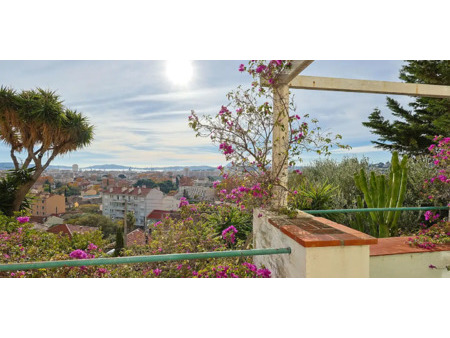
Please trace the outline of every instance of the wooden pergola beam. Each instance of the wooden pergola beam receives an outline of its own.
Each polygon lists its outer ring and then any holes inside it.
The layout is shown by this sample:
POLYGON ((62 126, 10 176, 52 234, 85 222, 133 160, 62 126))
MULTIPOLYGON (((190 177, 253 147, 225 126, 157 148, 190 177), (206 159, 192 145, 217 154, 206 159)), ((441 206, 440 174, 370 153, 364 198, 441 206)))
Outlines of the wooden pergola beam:
POLYGON ((387 94, 400 95, 419 96, 439 98, 450 98, 450 86, 422 84, 408 83, 382 81, 364 80, 309 76, 296 76, 289 84, 290 88, 301 89, 353 92, 370 93, 387 94))
POLYGON ((314 60, 294 60, 293 59, 291 68, 290 68, 288 73, 284 74, 282 74, 279 78, 279 83, 287 84, 290 82, 299 74, 311 64, 314 60))

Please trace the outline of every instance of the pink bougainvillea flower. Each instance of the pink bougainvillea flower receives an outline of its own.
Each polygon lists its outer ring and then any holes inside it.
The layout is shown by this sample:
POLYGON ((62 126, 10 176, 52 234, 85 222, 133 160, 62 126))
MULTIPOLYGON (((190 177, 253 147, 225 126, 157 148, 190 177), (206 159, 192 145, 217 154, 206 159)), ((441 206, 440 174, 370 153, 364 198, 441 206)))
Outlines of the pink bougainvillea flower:
POLYGON ((180 208, 184 206, 189 205, 189 201, 184 197, 181 197, 180 200, 179 208, 180 206, 180 208))
POLYGON ((430 269, 437 269, 437 267, 431 264, 429 266, 430 269))
POLYGON ((224 240, 229 242, 233 244, 235 243, 235 234, 239 231, 233 226, 229 226, 229 227, 223 230, 222 233, 222 237, 224 240))
POLYGON ((72 258, 81 259, 86 259, 88 256, 86 252, 82 250, 78 249, 76 250, 71 252, 69 256, 72 258))
POLYGON ((16 219, 19 223, 24 224, 22 223, 26 223, 30 221, 30 217, 24 216, 22 217, 17 217, 16 219))
POLYGON ((104 268, 99 268, 97 271, 98 274, 101 275, 108 274, 110 271, 104 268))
POLYGON ((98 248, 95 244, 91 243, 89 243, 88 248, 86 248, 90 251, 99 249, 98 248))
POLYGON ((225 142, 224 142, 220 144, 219 149, 222 150, 224 155, 232 154, 234 151, 231 145, 230 145, 225 142))
POLYGON ((245 71, 245 67, 244 64, 240 64, 239 69, 240 72, 244 72, 245 71))
POLYGON ((153 272, 155 276, 159 276, 161 274, 162 270, 161 270, 157 268, 158 269, 154 269, 153 272))

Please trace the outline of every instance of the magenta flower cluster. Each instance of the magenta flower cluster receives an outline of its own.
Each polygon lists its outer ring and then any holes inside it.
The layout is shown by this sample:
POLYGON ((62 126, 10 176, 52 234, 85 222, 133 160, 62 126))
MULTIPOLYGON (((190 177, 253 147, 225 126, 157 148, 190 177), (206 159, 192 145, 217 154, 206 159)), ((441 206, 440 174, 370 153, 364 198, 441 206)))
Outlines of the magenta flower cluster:
POLYGON ((19 223, 24 224, 22 223, 26 223, 30 221, 30 217, 24 216, 22 217, 17 217, 16 219, 19 223))
POLYGON ((69 256, 72 258, 79 259, 84 259, 88 258, 88 254, 84 251, 80 249, 78 249, 76 250, 71 252, 69 256))
POLYGON ((264 269, 257 269, 256 265, 246 262, 242 264, 249 270, 253 272, 256 272, 256 275, 259 277, 266 278, 270 278, 271 274, 271 271, 267 269, 263 268, 264 269))
MULTIPOLYGON (((242 184, 237 187, 230 190, 224 189, 219 190, 219 195, 222 202, 226 201, 235 204, 242 209, 245 209, 245 204, 244 204, 247 200, 258 201, 262 202, 269 194, 263 187, 261 183, 257 182, 258 183, 253 183, 248 187, 242 184)), ((223 174, 224 179, 227 179, 229 177, 223 174)), ((230 181, 234 178, 230 177, 230 181)), ((219 183, 215 186, 218 187, 219 183)))
POLYGON ((219 149, 222 150, 223 154, 226 155, 232 154, 234 151, 231 145, 230 145, 225 142, 224 142, 220 144, 219 149))
POLYGON ((182 197, 181 196, 180 201, 179 207, 181 208, 181 207, 189 205, 189 201, 184 197, 182 197))
POLYGON ((439 219, 440 215, 441 214, 435 213, 434 212, 427 210, 429 211, 426 211, 424 215, 425 219, 425 220, 430 221, 430 220, 433 221, 439 219))
POLYGON ((230 243, 235 244, 236 240, 235 236, 238 231, 234 226, 229 226, 229 227, 223 230, 222 233, 222 238, 226 241, 230 243))

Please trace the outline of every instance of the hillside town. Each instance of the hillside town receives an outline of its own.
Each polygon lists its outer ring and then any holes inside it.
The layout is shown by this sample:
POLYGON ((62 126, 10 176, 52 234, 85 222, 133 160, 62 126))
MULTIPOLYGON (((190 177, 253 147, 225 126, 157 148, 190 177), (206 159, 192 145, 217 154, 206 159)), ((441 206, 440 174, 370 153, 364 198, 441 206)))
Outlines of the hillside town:
MULTIPOLYGON (((200 202, 204 201, 213 203, 216 199, 212 183, 220 178, 220 171, 216 169, 200 170, 191 170, 187 166, 183 170, 165 171, 101 170, 83 170, 75 163, 71 170, 65 169, 51 169, 46 171, 36 182, 30 191, 31 203, 31 221, 37 229, 55 233, 64 233, 93 231, 99 228, 98 224, 91 224, 75 225, 67 222, 87 213, 96 214, 115 222, 123 220, 126 214, 132 214, 134 222, 127 227, 130 233, 134 230, 145 231, 149 225, 160 220, 167 214, 175 214, 179 208, 180 199, 184 197, 191 202, 200 202)), ((4 176, 8 171, 0 171, 0 176, 4 176)))

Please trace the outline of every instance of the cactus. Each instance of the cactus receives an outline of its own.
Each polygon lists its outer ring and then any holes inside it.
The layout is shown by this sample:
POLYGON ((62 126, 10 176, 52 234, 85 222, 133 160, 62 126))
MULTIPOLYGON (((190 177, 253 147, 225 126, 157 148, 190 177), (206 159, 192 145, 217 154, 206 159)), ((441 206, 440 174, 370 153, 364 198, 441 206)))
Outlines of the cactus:
MULTIPOLYGON (((398 152, 394 152, 392 156, 389 176, 389 180, 383 175, 377 175, 373 170, 370 174, 370 179, 368 179, 363 169, 359 174, 355 174, 355 181, 357 188, 364 194, 364 201, 368 208, 392 208, 401 207, 405 196, 407 180, 407 156, 403 157, 401 162, 399 162, 398 152)), ((370 212, 370 218, 366 218, 370 223, 369 231, 373 236, 380 237, 389 237, 397 227, 398 219, 400 215, 400 211, 385 211, 383 212, 370 212)), ((357 218, 358 227, 362 228, 362 223, 363 217, 357 218)), ((363 206, 362 200, 358 200, 358 208, 363 206)))

